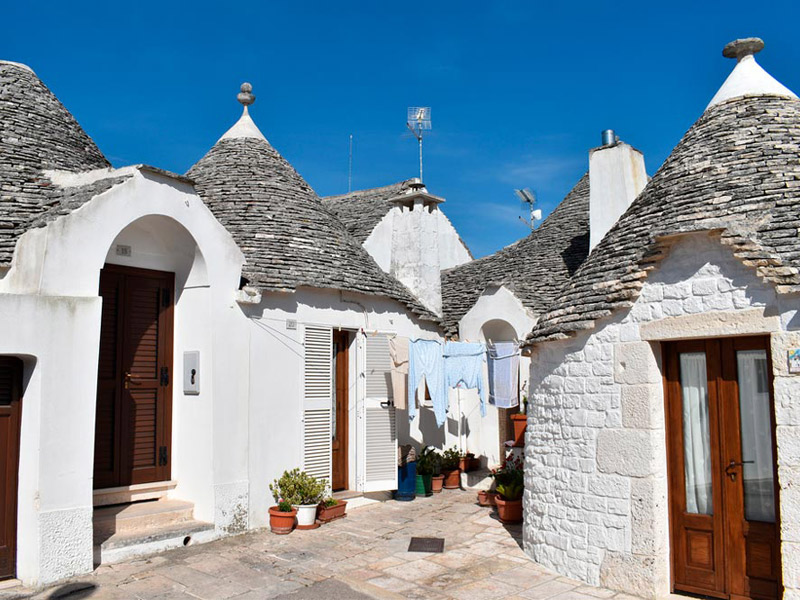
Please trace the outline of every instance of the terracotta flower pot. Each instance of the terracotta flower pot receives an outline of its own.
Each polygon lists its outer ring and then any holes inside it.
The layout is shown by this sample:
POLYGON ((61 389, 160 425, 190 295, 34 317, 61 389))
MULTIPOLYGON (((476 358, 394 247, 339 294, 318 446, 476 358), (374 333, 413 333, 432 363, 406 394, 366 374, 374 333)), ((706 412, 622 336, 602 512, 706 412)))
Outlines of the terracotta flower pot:
POLYGON ((347 502, 343 500, 339 500, 337 504, 333 506, 327 507, 322 504, 318 505, 317 518, 321 523, 328 523, 332 521, 346 516, 346 506, 347 502))
POLYGON ((481 490, 477 492, 478 502, 480 506, 495 506, 495 500, 497 496, 496 492, 485 490, 481 490))
POLYGON ((524 446, 525 436, 525 432, 527 424, 527 414, 513 414, 511 416, 514 432, 514 447, 520 447, 524 446))
POLYGON ((270 523, 271 531, 276 534, 282 535, 291 533, 294 527, 295 519, 297 512, 294 508, 289 512, 283 512, 278 509, 278 506, 269 507, 270 523))
POLYGON ((433 475, 431 483, 431 491, 434 493, 441 493, 443 488, 444 480, 445 479, 444 475, 433 475))
POLYGON ((467 456, 463 456, 459 458, 459 469, 463 472, 468 472, 470 469, 470 458, 471 458, 468 454, 467 456))
POLYGON ((460 489, 460 469, 456 469, 454 470, 446 471, 443 473, 444 477, 444 483, 443 485, 444 489, 460 489))
POLYGON ((496 498, 496 503, 498 515, 501 522, 508 524, 522 522, 523 518, 522 501, 521 499, 515 500, 504 500, 499 494, 496 498))

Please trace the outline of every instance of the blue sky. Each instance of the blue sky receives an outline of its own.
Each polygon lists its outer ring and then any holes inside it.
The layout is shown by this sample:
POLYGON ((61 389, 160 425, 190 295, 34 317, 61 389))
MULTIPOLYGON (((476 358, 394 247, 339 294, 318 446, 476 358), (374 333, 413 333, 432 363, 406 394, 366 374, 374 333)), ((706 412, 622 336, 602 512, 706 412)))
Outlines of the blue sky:
POLYGON ((388 2, 140 2, 132 3, 8 2, 3 10, 4 30, 0 45, 0 58, 29 64, 82 124, 115 166, 146 163, 183 173, 206 152, 241 113, 235 98, 240 82, 251 81, 257 100, 250 113, 266 136, 322 196, 347 192, 348 135, 354 134, 354 188, 374 187, 417 176, 417 144, 404 127, 407 106, 432 106, 434 130, 425 142, 425 180, 431 192, 448 198, 444 208, 476 256, 488 254, 527 234, 513 188, 530 187, 537 193, 542 210, 548 214, 588 167, 588 149, 599 144, 601 129, 614 128, 621 138, 644 152, 649 174, 656 170, 689 126, 695 121, 735 64, 721 56, 722 45, 734 38, 755 35, 765 38, 766 48, 758 57, 760 64, 787 87, 800 93, 800 46, 797 42, 798 1, 650 2, 388 2))

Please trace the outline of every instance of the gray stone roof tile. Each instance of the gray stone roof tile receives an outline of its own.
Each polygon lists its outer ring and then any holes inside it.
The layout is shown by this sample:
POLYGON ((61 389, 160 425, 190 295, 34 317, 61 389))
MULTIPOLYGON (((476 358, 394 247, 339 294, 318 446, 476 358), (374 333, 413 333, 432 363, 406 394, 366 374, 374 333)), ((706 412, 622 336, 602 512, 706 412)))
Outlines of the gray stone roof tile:
POLYGON ((421 304, 406 287, 384 272, 292 166, 262 137, 224 137, 186 174, 195 181, 197 191, 215 216, 232 235, 247 259, 242 272, 251 285, 265 291, 293 290, 301 286, 336 289, 391 298, 402 303, 421 319, 438 322, 438 318, 421 304))
POLYGON ((115 183, 114 178, 67 190, 55 187, 42 170, 63 170, 77 172, 110 167, 109 163, 70 113, 32 71, 23 65, 0 61, 0 266, 7 266, 11 263, 18 238, 28 229, 42 225, 61 214, 65 214, 78 207, 95 193, 100 193, 115 183))
POLYGON ((551 339, 564 338, 579 331, 593 328, 597 319, 609 316, 617 309, 629 306, 635 301, 648 275, 668 252, 671 241, 678 235, 698 231, 718 231, 721 239, 744 264, 752 267, 760 278, 774 284, 779 293, 800 293, 800 100, 767 95, 737 97, 710 107, 689 130, 639 196, 594 250, 546 313, 541 316, 528 339, 529 344, 551 339))
POLYGON ((378 224, 390 210, 391 206, 388 200, 399 195, 409 188, 408 184, 411 180, 401 182, 381 187, 355 191, 347 194, 323 197, 323 202, 344 224, 348 231, 359 243, 363 244, 378 224))

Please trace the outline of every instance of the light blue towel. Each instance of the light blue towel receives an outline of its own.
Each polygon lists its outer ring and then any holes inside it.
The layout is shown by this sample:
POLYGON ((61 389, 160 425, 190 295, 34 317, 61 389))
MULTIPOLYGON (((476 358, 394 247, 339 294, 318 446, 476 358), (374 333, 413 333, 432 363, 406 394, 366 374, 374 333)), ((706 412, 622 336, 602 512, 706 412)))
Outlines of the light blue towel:
POLYGON ((517 342, 499 342, 489 346, 488 357, 488 366, 490 401, 499 408, 510 408, 518 406, 519 354, 517 342))
POLYGON ((413 419, 416 415, 416 391, 423 374, 430 393, 437 424, 440 428, 445 422, 448 405, 447 389, 445 385, 444 368, 444 361, 441 342, 430 340, 413 340, 409 345, 408 405, 409 420, 413 419))
POLYGON ((445 366, 445 374, 447 386, 451 388, 457 387, 461 384, 470 389, 477 388, 480 398, 480 406, 481 416, 486 416, 486 389, 484 383, 484 373, 483 366, 486 361, 486 346, 480 343, 448 342, 444 346, 445 366))

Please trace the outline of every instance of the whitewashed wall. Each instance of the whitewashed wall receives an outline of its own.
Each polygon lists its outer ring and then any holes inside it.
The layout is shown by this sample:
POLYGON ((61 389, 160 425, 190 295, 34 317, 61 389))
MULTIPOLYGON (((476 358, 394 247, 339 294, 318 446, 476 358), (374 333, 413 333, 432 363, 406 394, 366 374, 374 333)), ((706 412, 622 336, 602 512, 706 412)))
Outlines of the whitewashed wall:
MULTIPOLYGON (((251 400, 249 432, 250 527, 259 527, 268 525, 268 507, 274 504, 267 486, 284 471, 302 465, 303 357, 303 329, 305 325, 339 328, 353 332, 361 330, 392 332, 411 338, 439 339, 435 325, 410 318, 401 304, 388 299, 353 293, 302 288, 291 294, 265 294, 260 305, 241 308, 249 320, 248 335, 250 343, 249 390, 251 400)), ((356 370, 357 361, 353 344, 350 357, 349 446, 349 489, 358 489, 358 478, 363 473, 357 418, 359 398, 356 391, 358 379, 364 376, 356 370)), ((402 437, 402 420, 407 418, 406 411, 397 411, 398 435, 402 437)))
POLYGON ((128 168, 131 178, 94 199, 69 215, 21 236, 13 265, 0 282, 0 353, 27 356, 22 414, 17 574, 26 584, 46 583, 92 569, 92 540, 94 421, 101 301, 98 296, 99 272, 105 261, 176 272, 174 395, 173 477, 181 481, 174 494, 196 503, 196 516, 226 530, 230 489, 244 488, 245 508, 247 491, 246 447, 247 385, 239 371, 247 366, 247 347, 236 332, 247 324, 233 300, 243 257, 231 238, 187 184, 163 176, 128 168), (182 354, 184 349, 201 350, 204 393, 197 397, 182 396, 182 354), (112 250, 116 242, 132 245, 131 258, 117 257, 112 250))
POLYGON ((568 340, 535 345, 531 358, 531 397, 525 453, 526 475, 524 541, 525 551, 540 564, 587 582, 652 597, 669 594, 670 568, 663 390, 659 340, 771 334, 774 369, 784 574, 787 595, 800 593, 800 528, 796 525, 800 508, 800 377, 786 374, 786 350, 800 343, 800 298, 779 297, 714 238, 702 233, 681 238, 646 283, 632 309, 597 323, 596 329, 568 340))
MULTIPOLYGON (((506 286, 491 286, 483 292, 474 305, 464 316, 459 323, 459 339, 468 342, 488 342, 494 331, 505 329, 513 332, 513 338, 506 334, 501 340, 495 336, 492 341, 510 341, 524 339, 535 323, 535 319, 514 294, 506 286), (507 327, 500 327, 501 323, 507 327)), ((492 467, 499 465, 503 458, 500 451, 500 444, 506 441, 500 439, 498 408, 487 402, 487 416, 481 417, 479 407, 479 396, 476 390, 455 391, 451 392, 451 406, 458 406, 458 397, 460 393, 462 410, 465 417, 461 430, 470 432, 464 438, 464 449, 484 458, 485 466, 492 467)), ((528 381, 530 360, 526 357, 520 357, 520 387, 528 381)), ((488 367, 484 367, 484 376, 488 387, 488 367)), ((458 444, 458 439, 447 440, 448 445, 458 444)))
POLYGON ((398 278, 430 309, 441 314, 441 286, 440 271, 470 261, 471 256, 452 224, 436 205, 422 206, 422 199, 414 202, 414 208, 394 206, 376 226, 363 245, 384 271, 398 278))

